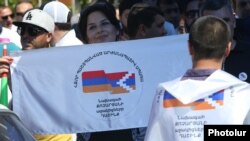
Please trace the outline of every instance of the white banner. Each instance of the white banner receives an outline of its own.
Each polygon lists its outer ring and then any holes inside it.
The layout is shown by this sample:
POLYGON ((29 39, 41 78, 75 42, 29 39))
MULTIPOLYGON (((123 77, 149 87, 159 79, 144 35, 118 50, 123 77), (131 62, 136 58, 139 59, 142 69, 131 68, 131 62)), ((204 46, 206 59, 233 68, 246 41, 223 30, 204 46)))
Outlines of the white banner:
POLYGON ((101 131, 141 127, 147 126, 152 103, 158 83, 176 78, 181 75, 189 68, 191 68, 191 59, 188 52, 187 43, 188 35, 180 35, 176 36, 172 36, 148 39, 97 44, 78 46, 55 48, 33 50, 15 54, 14 61, 11 66, 12 77, 13 109, 28 128, 35 134, 49 133, 51 134, 101 131))

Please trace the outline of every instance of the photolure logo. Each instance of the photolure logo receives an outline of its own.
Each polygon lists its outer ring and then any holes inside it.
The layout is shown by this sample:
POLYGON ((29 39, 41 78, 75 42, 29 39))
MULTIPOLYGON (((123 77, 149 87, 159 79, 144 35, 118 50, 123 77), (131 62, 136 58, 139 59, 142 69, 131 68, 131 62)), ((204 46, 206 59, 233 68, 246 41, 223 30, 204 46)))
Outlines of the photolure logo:
POLYGON ((221 90, 211 95, 206 98, 197 100, 197 101, 188 104, 184 104, 169 93, 170 92, 165 91, 164 96, 164 106, 165 108, 178 107, 190 107, 194 110, 203 110, 214 109, 218 107, 223 105, 224 95, 224 90, 221 90))
POLYGON ((82 72, 82 81, 83 91, 84 93, 88 93, 103 92, 108 91, 112 94, 118 94, 131 92, 134 90, 136 90, 135 79, 135 73, 127 72, 128 71, 123 72, 119 72, 105 73, 105 71, 103 70, 97 70, 95 71, 88 71, 82 72))

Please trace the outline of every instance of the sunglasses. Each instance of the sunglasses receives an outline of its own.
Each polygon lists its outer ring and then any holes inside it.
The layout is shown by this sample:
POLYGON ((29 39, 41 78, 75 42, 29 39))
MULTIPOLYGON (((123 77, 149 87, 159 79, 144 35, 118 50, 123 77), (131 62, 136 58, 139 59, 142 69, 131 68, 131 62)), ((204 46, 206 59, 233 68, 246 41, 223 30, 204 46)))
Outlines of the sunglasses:
POLYGON ((200 10, 190 10, 186 12, 186 17, 192 19, 190 18, 195 18, 196 16, 199 17, 200 16, 199 11, 200 10))
POLYGON ((248 3, 250 6, 250 1, 242 1, 239 3, 240 7, 246 7, 248 3))
POLYGON ((4 16, 0 17, 4 20, 7 20, 8 18, 9 17, 13 19, 14 18, 14 14, 9 15, 4 16))
POLYGON ((26 32, 31 36, 37 36, 43 33, 47 33, 48 32, 44 29, 38 27, 30 26, 23 26, 18 28, 18 32, 22 37, 26 32))

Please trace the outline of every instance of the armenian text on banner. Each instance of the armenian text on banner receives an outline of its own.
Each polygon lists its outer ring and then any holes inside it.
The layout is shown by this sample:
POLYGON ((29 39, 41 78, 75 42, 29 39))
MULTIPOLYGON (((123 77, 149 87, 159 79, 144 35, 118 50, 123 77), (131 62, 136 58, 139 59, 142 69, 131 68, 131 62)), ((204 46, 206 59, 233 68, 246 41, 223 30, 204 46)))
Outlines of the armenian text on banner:
POLYGON ((114 130, 141 127, 147 126, 152 103, 156 91, 157 85, 161 82, 173 79, 180 76, 189 68, 191 68, 191 60, 188 52, 187 43, 187 35, 178 35, 147 39, 115 42, 66 47, 39 49, 21 52, 13 54, 14 60, 11 66, 13 101, 13 110, 20 118, 33 134, 50 134, 67 133, 88 132, 114 130))

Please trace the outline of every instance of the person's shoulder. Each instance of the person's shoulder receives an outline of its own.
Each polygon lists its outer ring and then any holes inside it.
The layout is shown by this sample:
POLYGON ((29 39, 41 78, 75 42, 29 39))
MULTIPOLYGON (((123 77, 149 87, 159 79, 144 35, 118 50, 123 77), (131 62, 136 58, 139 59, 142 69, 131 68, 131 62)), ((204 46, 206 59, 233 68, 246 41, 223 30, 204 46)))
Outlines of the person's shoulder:
POLYGON ((58 41, 55 45, 55 47, 70 46, 83 45, 83 42, 76 37, 76 34, 74 29, 72 29, 68 31, 61 40, 58 41))
POLYGON ((160 91, 164 90, 167 88, 165 87, 170 87, 175 84, 179 82, 180 82, 181 78, 182 77, 180 77, 167 81, 159 83, 157 88, 159 92, 160 91))
POLYGON ((221 80, 225 80, 225 82, 231 83, 235 86, 240 87, 246 87, 250 88, 250 84, 238 78, 230 73, 227 72, 223 70, 216 70, 218 71, 214 72, 214 74, 217 73, 217 74, 213 76, 218 77, 222 78, 221 79, 221 80))
POLYGON ((21 49, 22 47, 20 37, 20 35, 16 32, 4 27, 2 27, 2 31, 0 35, 1 38, 8 38, 11 40, 9 41, 13 43, 21 49))

